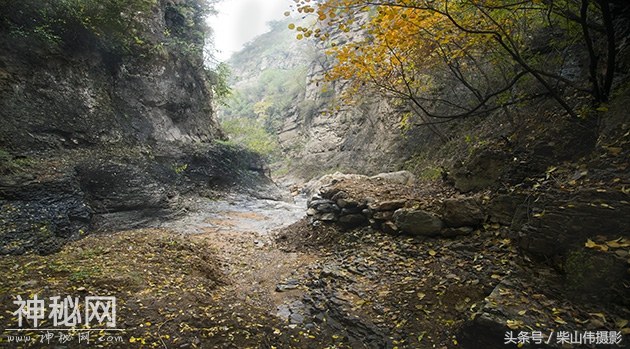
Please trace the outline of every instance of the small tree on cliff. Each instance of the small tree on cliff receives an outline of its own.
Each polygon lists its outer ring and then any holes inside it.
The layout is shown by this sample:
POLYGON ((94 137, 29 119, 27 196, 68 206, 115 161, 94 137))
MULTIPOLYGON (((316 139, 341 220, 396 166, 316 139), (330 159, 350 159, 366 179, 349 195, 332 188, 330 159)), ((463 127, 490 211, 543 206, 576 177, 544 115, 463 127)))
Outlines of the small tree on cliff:
POLYGON ((329 43, 328 55, 334 57, 335 65, 326 73, 329 80, 348 80, 351 84, 350 93, 359 91, 365 86, 371 86, 388 95, 408 101, 417 115, 445 121, 482 114, 543 96, 552 97, 573 119, 578 117, 576 96, 590 96, 595 108, 607 101, 611 92, 615 68, 616 43, 610 0, 327 0, 315 5, 309 0, 299 0, 297 12, 316 16, 316 24, 311 28, 289 26, 299 32, 298 38, 314 38, 329 43), (568 67, 577 65, 570 52, 584 52, 589 66, 587 78, 569 71, 568 67), (457 84, 443 84, 434 72, 441 72, 457 84), (442 89, 451 85, 450 99, 442 89), (517 85, 530 87, 516 89, 517 85))

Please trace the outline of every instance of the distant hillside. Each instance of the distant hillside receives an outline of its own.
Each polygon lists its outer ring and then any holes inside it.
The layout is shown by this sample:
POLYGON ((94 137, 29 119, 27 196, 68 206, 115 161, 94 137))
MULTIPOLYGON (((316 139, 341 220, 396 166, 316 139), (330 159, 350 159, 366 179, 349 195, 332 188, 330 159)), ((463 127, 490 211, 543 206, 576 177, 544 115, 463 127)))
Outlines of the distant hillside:
POLYGON ((233 93, 222 101, 217 113, 223 127, 234 141, 245 145, 268 156, 277 158, 281 155, 277 134, 287 116, 295 106, 303 102, 307 79, 306 76, 309 65, 317 51, 306 41, 297 41, 294 34, 287 28, 289 19, 270 23, 271 31, 256 38, 243 49, 232 56, 228 63, 231 74, 229 82, 233 93))
POLYGON ((385 101, 366 96, 365 100, 351 106, 342 106, 339 97, 344 88, 343 82, 331 85, 321 82, 322 73, 329 65, 323 49, 309 40, 297 40, 295 32, 288 29, 289 24, 306 27, 310 24, 290 19, 272 23, 271 31, 256 38, 228 61, 231 71, 232 96, 222 101, 223 105, 218 108, 218 115, 223 127, 233 140, 265 154, 277 162, 274 167, 279 175, 288 173, 299 178, 305 179, 334 170, 369 173, 376 173, 386 169, 397 169, 405 158, 400 151, 400 140, 401 132, 397 126, 398 121, 385 101))

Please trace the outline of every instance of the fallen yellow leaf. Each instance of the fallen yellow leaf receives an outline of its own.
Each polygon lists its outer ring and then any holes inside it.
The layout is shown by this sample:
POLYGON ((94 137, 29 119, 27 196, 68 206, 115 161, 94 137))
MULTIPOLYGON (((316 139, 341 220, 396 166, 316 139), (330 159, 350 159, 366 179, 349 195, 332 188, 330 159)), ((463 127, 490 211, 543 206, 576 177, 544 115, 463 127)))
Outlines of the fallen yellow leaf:
POLYGON ((585 247, 588 248, 594 249, 606 252, 607 250, 608 252, 608 246, 604 244, 598 244, 591 240, 592 239, 587 239, 587 242, 585 243, 585 247))
POLYGON ((506 324, 509 329, 515 330, 523 327, 524 325, 524 323, 522 321, 518 320, 507 320, 506 324))
POLYGON ((627 240, 623 238, 619 238, 617 239, 606 242, 606 245, 612 248, 617 248, 630 247, 630 241, 627 240))
POLYGON ((560 317, 556 317, 554 320, 556 323, 564 325, 568 323, 561 318, 560 317))

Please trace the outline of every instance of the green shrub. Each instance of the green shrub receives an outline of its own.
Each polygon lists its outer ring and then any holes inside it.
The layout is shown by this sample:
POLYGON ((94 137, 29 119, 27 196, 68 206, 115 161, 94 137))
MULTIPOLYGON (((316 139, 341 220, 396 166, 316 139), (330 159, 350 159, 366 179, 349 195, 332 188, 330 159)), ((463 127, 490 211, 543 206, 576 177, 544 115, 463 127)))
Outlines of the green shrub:
POLYGON ((111 49, 118 51, 127 50, 139 40, 142 20, 140 17, 151 13, 151 8, 157 4, 156 0, 25 0, 18 1, 8 0, 0 0, 0 25, 3 29, 8 30, 10 35, 35 39, 53 49, 63 44, 66 48, 70 48, 98 42, 111 49))
POLYGON ((234 143, 242 145, 246 148, 262 155, 270 159, 278 153, 278 142, 264 127, 259 121, 246 118, 236 118, 234 119, 226 120, 222 122, 222 127, 234 143))
POLYGON ((208 82, 210 83, 214 96, 218 99, 219 103, 225 104, 225 98, 231 95, 231 89, 228 82, 230 74, 230 70, 227 64, 223 63, 219 63, 216 67, 212 69, 206 68, 205 70, 208 82))
POLYGON ((190 0, 167 6, 165 10, 166 29, 162 36, 150 32, 146 26, 152 20, 153 10, 159 4, 157 0, 21 0, 0 0, 0 29, 19 39, 29 39, 37 41, 49 50, 64 49, 76 49, 97 46, 108 51, 120 54, 128 53, 135 48, 150 49, 166 40, 168 45, 177 46, 179 50, 201 53, 205 39, 206 27, 204 17, 212 8, 212 1, 204 0, 190 0))

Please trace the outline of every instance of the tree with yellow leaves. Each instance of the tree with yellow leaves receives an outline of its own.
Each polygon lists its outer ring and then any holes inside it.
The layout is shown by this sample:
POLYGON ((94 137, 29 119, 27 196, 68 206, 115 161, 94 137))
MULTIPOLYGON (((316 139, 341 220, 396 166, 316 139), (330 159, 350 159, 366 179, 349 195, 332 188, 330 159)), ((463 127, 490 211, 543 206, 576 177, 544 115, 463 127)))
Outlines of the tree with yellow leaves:
POLYGON ((595 108, 610 97, 615 69, 616 41, 613 23, 614 4, 609 0, 327 0, 317 3, 306 0, 296 0, 298 13, 315 17, 315 24, 310 28, 289 26, 298 32, 298 38, 313 38, 328 43, 328 54, 335 58, 335 64, 327 74, 329 80, 349 80, 357 92, 364 86, 371 86, 388 95, 409 101, 417 115, 445 120, 483 114, 543 96, 551 97, 572 117, 577 118, 576 102, 566 96, 586 95, 591 97, 595 108), (588 61, 588 78, 570 71, 568 67, 579 65, 575 61, 583 58, 588 61), (442 90, 450 86, 450 94, 442 90))

